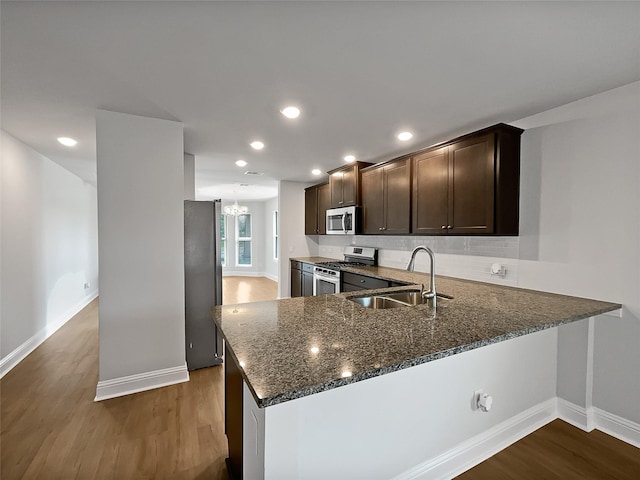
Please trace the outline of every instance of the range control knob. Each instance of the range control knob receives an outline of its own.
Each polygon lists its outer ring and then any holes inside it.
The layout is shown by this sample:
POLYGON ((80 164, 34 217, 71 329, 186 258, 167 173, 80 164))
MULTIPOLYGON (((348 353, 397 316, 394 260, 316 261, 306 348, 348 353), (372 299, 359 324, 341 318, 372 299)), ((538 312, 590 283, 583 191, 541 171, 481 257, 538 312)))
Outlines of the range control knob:
POLYGON ((491 395, 482 393, 484 394, 479 395, 477 403, 478 407, 481 411, 486 412, 490 411, 490 410, 492 406, 493 400, 491 395))

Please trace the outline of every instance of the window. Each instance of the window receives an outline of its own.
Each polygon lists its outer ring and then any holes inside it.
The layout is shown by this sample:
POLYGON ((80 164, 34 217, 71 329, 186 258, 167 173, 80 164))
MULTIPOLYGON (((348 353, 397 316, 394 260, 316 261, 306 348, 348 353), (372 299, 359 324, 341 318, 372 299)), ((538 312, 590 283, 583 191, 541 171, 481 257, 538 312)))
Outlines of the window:
POLYGON ((220 247, 221 253, 220 251, 221 262, 222 266, 226 266, 226 241, 227 221, 227 217, 223 212, 220 217, 220 231, 221 243, 220 247))
POLYGON ((237 266, 251 266, 252 257, 251 218, 251 214, 241 214, 236 217, 236 236, 237 266))
POLYGON ((274 260, 278 260, 278 211, 274 211, 273 214, 273 256, 274 260))

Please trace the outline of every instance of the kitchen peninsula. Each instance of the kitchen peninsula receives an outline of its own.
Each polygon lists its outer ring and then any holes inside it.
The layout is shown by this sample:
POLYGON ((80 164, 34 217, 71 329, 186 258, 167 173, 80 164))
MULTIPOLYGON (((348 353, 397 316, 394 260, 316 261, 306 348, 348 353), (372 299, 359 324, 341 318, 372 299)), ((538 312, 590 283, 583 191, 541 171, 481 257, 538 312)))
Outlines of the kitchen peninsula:
MULTIPOLYGON (((235 474, 248 479, 339 478, 415 478, 428 473, 430 478, 444 477, 461 468, 459 452, 472 456, 478 442, 468 442, 492 429, 533 429, 548 421, 555 414, 556 382, 559 360, 557 327, 621 308, 618 304, 437 276, 438 292, 454 298, 440 298, 436 315, 428 305, 378 310, 367 309, 348 299, 369 293, 357 292, 217 307, 213 315, 225 338, 227 432, 230 448, 230 465, 235 474), (473 406, 474 395, 481 389, 495 398, 494 409, 482 413, 473 406), (455 469, 450 459, 459 456, 455 469)), ((361 267, 347 269, 355 273, 412 285, 383 291, 415 289, 429 282, 428 275, 383 267, 361 267)), ((587 339, 583 340, 585 352, 590 348, 587 339)), ((576 375, 582 375, 582 366, 577 365, 576 375)))

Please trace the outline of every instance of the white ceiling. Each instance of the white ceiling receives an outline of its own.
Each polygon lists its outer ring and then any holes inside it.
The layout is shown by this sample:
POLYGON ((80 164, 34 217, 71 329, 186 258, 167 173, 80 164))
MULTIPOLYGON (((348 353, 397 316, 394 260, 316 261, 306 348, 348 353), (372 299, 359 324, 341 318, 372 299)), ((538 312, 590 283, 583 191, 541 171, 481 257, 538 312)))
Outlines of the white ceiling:
POLYGON ((325 172, 340 165, 345 154, 354 153, 361 161, 377 161, 498 122, 511 122, 574 100, 640 80, 640 2, 266 2, 1 2, 1 117, 3 129, 86 180, 95 183, 95 108, 184 122, 185 150, 196 157, 196 188, 208 197, 256 199, 256 195, 272 196, 277 179, 308 182, 324 179, 309 173, 315 167, 325 172), (304 110, 297 121, 286 120, 278 110, 292 102, 304 110), (60 135, 78 139, 79 145, 69 150, 55 142, 60 135), (416 134, 409 143, 398 142, 394 134, 408 128, 416 134), (263 151, 253 151, 248 144, 255 138, 267 143, 263 151), (256 178, 241 175, 246 169, 264 173, 256 178), (233 163, 242 157, 249 164, 242 170, 233 163), (251 191, 252 196, 242 196, 237 190, 251 191))

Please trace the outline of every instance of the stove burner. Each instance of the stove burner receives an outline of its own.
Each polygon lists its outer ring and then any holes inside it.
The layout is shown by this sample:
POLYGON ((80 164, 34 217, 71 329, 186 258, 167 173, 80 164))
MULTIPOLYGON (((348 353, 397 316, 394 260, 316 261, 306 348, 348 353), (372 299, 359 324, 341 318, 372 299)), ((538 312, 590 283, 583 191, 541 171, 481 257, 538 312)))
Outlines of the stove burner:
POLYGON ((367 264, 361 262, 339 261, 333 262, 322 262, 315 264, 326 268, 330 268, 340 270, 341 267, 348 267, 367 266, 367 264))

